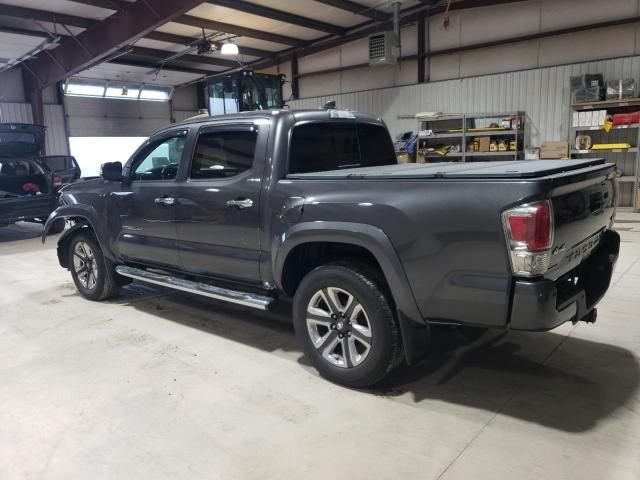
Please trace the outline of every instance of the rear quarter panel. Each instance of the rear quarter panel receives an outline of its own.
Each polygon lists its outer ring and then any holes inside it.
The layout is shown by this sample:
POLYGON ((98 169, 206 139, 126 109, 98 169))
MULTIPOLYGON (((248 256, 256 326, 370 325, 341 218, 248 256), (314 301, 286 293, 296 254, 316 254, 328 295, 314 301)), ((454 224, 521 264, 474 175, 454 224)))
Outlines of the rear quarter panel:
POLYGON ((503 326, 507 323, 511 281, 510 269, 501 220, 501 212, 509 206, 522 203, 540 195, 536 182, 492 181, 467 181, 438 179, 414 181, 334 180, 280 180, 273 192, 273 236, 281 235, 289 226, 280 219, 281 207, 289 197, 305 197, 302 214, 296 222, 355 222, 374 226, 382 230, 390 239, 403 266, 421 315, 428 320, 494 326, 503 326))

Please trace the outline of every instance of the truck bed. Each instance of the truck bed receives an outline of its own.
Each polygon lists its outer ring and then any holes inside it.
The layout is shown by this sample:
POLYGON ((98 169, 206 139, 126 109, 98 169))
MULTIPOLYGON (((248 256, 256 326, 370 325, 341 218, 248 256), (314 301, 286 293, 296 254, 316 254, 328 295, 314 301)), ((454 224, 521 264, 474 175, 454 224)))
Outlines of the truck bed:
POLYGON ((562 160, 483 162, 461 163, 457 162, 417 164, 401 164, 359 168, 344 169, 321 172, 296 174, 288 174, 287 179, 339 180, 344 179, 365 179, 369 180, 378 179, 433 179, 437 178, 450 179, 537 179, 560 173, 569 172, 588 168, 594 170, 608 167, 604 159, 591 159, 587 160, 562 160))

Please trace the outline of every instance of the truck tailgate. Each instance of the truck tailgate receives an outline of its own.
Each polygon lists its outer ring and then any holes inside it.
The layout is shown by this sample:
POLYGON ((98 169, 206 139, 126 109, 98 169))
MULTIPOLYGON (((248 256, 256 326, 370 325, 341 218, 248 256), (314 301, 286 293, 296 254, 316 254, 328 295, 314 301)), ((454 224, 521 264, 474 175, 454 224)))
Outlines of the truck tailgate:
POLYGON ((55 202, 55 197, 51 195, 38 195, 30 197, 8 197, 0 198, 0 225, 4 223, 12 223, 22 220, 30 220, 36 218, 46 219, 49 214, 53 209, 55 202))
POLYGON ((554 212, 554 237, 549 270, 546 277, 554 280, 576 267, 583 261, 597 248, 603 231, 612 226, 615 213, 617 189, 614 165, 604 164, 599 168, 590 167, 577 171, 551 175, 549 184, 552 188, 549 192, 554 212))

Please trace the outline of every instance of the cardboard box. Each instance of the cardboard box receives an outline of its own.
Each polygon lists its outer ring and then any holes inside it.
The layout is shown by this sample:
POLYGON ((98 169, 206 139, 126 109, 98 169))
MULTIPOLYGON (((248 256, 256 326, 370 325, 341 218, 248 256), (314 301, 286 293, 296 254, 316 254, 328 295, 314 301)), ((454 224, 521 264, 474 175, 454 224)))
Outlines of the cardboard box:
POLYGON ((405 164, 410 162, 410 158, 408 153, 400 152, 396 152, 396 157, 398 165, 399 164, 405 164))
POLYGON ((480 152, 489 152, 490 150, 490 138, 489 136, 485 136, 483 137, 475 137, 474 140, 474 144, 475 146, 477 142, 477 150, 474 149, 475 151, 480 152))
POLYGON ((564 141, 551 141, 543 143, 540 149, 540 160, 549 159, 557 159, 568 158, 568 151, 569 147, 568 142, 564 141))
POLYGON ((584 127, 588 126, 588 122, 587 113, 591 113, 589 112, 579 112, 579 127, 584 127))
POLYGON ((605 110, 600 110, 599 113, 598 124, 596 125, 600 126, 604 125, 605 121, 606 121, 607 111, 605 110))
POLYGON ((573 112, 572 117, 572 127, 579 127, 579 112, 573 112))
POLYGON ((528 147, 524 149, 525 151, 525 160, 539 160, 540 158, 540 149, 538 148, 532 147, 528 147))

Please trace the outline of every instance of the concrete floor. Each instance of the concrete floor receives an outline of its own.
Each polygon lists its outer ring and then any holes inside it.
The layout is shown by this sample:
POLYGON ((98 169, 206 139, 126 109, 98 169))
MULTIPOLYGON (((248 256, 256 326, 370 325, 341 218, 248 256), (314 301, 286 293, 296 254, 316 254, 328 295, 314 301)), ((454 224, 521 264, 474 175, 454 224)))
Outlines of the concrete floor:
POLYGON ((189 295, 137 284, 127 288, 121 298, 107 303, 93 303, 79 298, 68 273, 57 266, 54 240, 40 245, 38 226, 23 224, 0 231, 0 479, 262 479, 266 478, 439 479, 640 479, 640 215, 621 214, 618 226, 624 240, 614 284, 601 305, 596 325, 565 325, 551 333, 533 334, 495 332, 466 344, 459 334, 440 332, 440 347, 418 366, 400 369, 386 385, 373 391, 354 391, 325 382, 301 357, 286 310, 267 316, 189 295))

